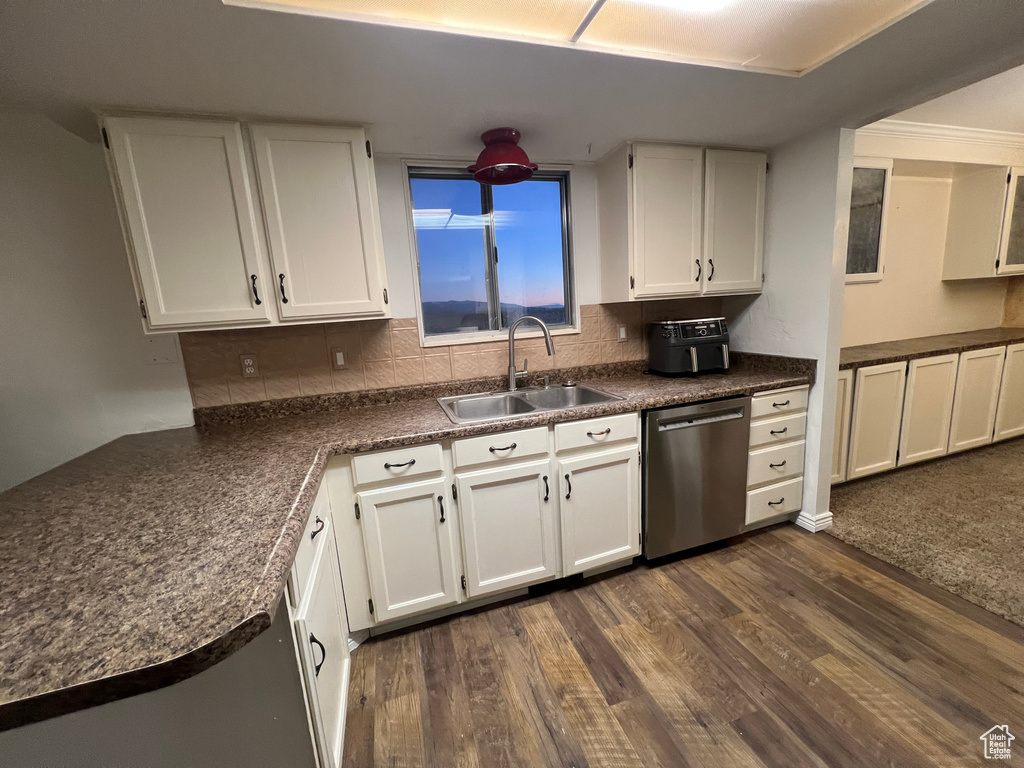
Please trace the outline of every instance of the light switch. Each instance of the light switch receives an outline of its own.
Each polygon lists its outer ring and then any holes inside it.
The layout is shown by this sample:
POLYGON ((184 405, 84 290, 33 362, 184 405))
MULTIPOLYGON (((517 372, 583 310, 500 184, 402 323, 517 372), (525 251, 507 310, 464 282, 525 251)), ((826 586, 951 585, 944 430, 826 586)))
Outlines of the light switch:
POLYGON ((346 354, 343 348, 331 348, 332 365, 335 370, 341 370, 346 368, 346 354))
POLYGON ((626 326, 619 326, 619 336, 620 340, 625 340, 627 337, 627 331, 626 326))
POLYGON ((254 378, 259 376, 258 357, 254 354, 244 354, 240 356, 242 378, 254 378))

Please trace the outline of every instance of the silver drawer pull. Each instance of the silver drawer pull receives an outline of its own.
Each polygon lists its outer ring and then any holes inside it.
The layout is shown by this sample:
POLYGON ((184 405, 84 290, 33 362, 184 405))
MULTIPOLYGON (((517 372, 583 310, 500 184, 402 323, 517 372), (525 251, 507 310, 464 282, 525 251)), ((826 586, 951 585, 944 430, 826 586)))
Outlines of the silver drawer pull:
POLYGON ((409 466, 413 466, 416 462, 415 458, 403 463, 398 463, 394 464, 385 462, 384 467, 387 470, 409 466))
POLYGON ((777 463, 770 463, 769 466, 771 468, 780 468, 786 466, 787 462, 786 460, 781 461, 783 462, 777 463))
POLYGON ((598 432, 592 432, 588 431, 587 436, 592 438, 599 436, 604 436, 610 434, 611 429, 610 427, 598 432))
POLYGON ((518 445, 514 442, 508 446, 502 447, 495 447, 493 446, 489 447, 489 452, 496 453, 500 451, 509 451, 514 450, 518 445))
POLYGON ((785 407, 790 405, 791 401, 787 399, 787 400, 781 403, 777 403, 773 402, 773 407, 785 407))
POLYGON ((771 430, 770 433, 772 435, 786 434, 788 431, 788 427, 786 427, 779 430, 771 430))
POLYGON ((785 499, 783 496, 779 501, 775 502, 768 502, 769 507, 770 506, 775 506, 780 505, 784 503, 785 499))

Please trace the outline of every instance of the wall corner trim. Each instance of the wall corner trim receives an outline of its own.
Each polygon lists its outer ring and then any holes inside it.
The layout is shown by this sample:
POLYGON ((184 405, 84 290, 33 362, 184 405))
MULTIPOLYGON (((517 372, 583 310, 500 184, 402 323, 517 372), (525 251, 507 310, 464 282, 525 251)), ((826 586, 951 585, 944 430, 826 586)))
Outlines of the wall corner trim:
POLYGON ((796 520, 796 525, 804 529, 816 533, 831 528, 833 521, 833 514, 829 511, 825 511, 813 516, 802 510, 799 514, 796 520))

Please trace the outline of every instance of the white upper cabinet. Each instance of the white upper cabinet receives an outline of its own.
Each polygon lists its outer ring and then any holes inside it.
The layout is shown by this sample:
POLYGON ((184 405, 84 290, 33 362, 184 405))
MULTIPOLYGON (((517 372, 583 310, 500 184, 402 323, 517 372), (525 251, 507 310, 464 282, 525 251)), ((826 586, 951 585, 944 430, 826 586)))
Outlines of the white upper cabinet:
POLYGON ((1024 171, 1024 167, 995 166, 987 168, 970 167, 953 177, 942 276, 944 280, 970 279, 1024 274, 1024 171))
POLYGON ((598 166, 602 302, 613 302, 719 294, 760 292, 762 283, 766 158, 762 153, 712 150, 655 143, 631 143, 611 152, 598 166))
POLYGON ((134 273, 148 329, 172 330, 260 324, 268 321, 268 285, 259 246, 258 224, 247 174, 240 126, 233 122, 121 117, 104 120, 122 203, 126 234, 134 259, 134 273))
POLYGON ((702 289, 704 294, 750 293, 760 291, 762 284, 764 221, 767 157, 759 153, 707 149, 706 153, 702 289))
POLYGON ((375 178, 367 139, 361 128, 293 125, 244 125, 230 121, 106 116, 104 126, 109 142, 112 171, 145 328, 148 332, 198 330, 390 316, 375 178), (251 152, 245 138, 247 130, 252 140, 251 152))
POLYGON ((1024 273, 1024 167, 1013 167, 1010 172, 1000 245, 999 259, 997 263, 997 271, 999 275, 1024 273))
POLYGON ((374 177, 363 129, 294 125, 254 125, 250 128, 254 147, 278 308, 282 318, 317 318, 347 316, 383 316, 386 302, 385 273, 374 177))
POLYGON ((637 144, 633 146, 632 207, 632 290, 634 298, 692 295, 700 293, 701 204, 703 180, 703 152, 699 149, 656 144, 637 144))

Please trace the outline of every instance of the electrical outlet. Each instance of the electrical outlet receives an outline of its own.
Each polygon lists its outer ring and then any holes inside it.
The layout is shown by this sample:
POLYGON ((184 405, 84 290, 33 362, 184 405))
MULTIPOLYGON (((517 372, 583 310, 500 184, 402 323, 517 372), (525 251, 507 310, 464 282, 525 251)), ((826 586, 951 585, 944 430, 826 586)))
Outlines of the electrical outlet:
POLYGON ((244 354, 240 356, 242 378, 254 378, 259 376, 258 357, 254 354, 244 354))
POLYGON ((342 348, 336 347, 331 349, 331 354, 332 366, 334 370, 342 370, 347 368, 346 357, 346 351, 342 348))

